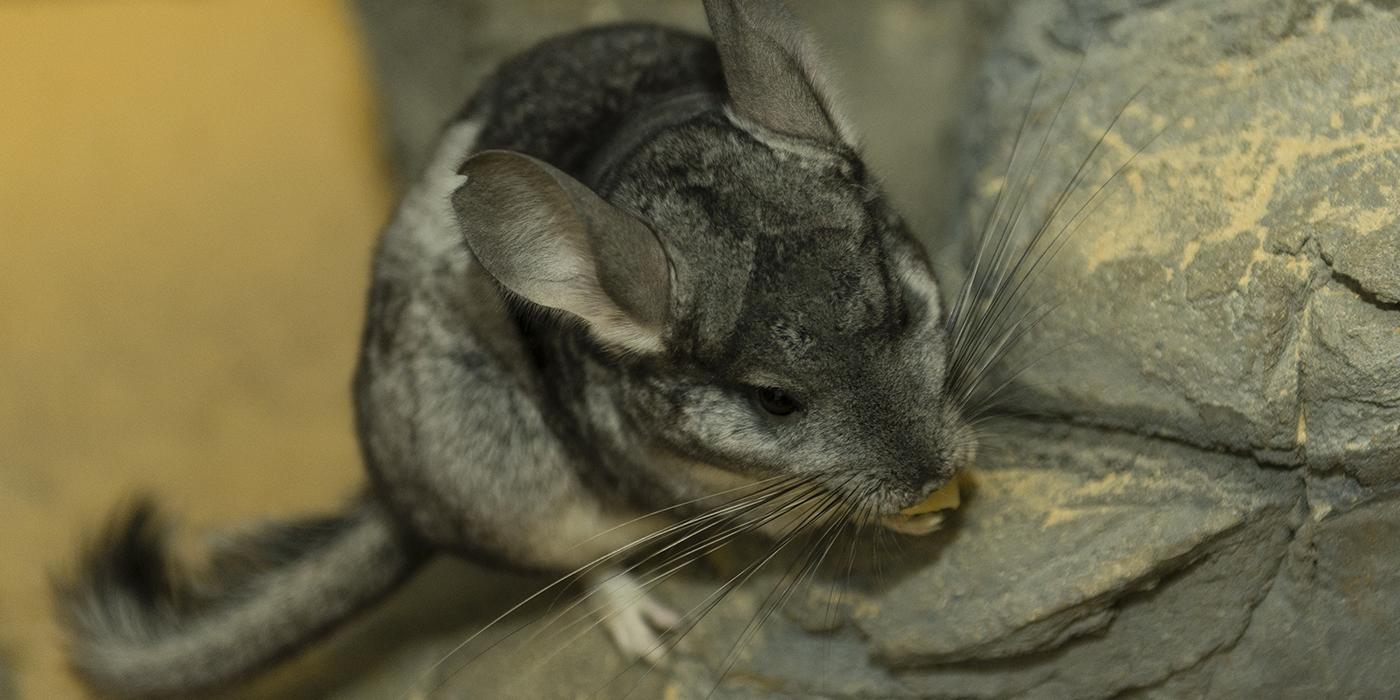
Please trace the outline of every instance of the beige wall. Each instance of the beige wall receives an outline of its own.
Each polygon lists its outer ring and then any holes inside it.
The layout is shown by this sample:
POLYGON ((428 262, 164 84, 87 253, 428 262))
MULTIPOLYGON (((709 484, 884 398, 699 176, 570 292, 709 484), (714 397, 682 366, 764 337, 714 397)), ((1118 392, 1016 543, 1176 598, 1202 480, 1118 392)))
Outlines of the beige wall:
POLYGON ((157 491, 184 523, 196 527, 331 506, 353 488, 361 474, 352 439, 347 389, 354 354, 370 245, 390 203, 388 180, 377 153, 372 103, 351 24, 339 0, 31 0, 0 0, 0 518, 0 663, 17 666, 22 697, 70 697, 80 693, 64 671, 46 594, 45 573, 71 556, 79 534, 135 488, 157 491))

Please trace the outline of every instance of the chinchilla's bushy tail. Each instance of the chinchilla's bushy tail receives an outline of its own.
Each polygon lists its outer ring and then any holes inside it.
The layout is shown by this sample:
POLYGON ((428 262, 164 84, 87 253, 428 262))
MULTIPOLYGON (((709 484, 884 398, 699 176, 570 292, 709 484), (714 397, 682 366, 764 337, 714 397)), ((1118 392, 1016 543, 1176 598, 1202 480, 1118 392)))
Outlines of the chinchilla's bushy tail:
POLYGON ((288 656, 338 623, 393 590, 426 556, 400 532, 380 505, 363 501, 343 516, 270 525, 220 544, 212 553, 207 570, 197 577, 180 574, 169 556, 163 522, 149 500, 122 511, 83 556, 75 573, 55 583, 58 608, 70 640, 70 657, 76 671, 103 696, 137 697, 187 695, 239 679, 288 656))

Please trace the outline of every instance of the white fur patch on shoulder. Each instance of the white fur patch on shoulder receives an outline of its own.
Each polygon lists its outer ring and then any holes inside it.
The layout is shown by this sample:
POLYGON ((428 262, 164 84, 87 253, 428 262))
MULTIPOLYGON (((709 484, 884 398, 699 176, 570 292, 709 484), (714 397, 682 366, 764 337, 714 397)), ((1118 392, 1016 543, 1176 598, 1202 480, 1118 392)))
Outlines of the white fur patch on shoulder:
POLYGON ((429 179, 436 175, 444 173, 454 174, 474 149, 483 127, 482 119, 470 119, 454 124, 446 130, 433 157, 429 162, 425 175, 429 179))
POLYGON ((475 149, 483 124, 481 119, 470 119, 453 125, 446 130, 438 146, 418 182, 406 193, 391 227, 404 230, 430 256, 437 256, 461 245, 461 236, 450 201, 451 194, 466 181, 457 171, 475 149))

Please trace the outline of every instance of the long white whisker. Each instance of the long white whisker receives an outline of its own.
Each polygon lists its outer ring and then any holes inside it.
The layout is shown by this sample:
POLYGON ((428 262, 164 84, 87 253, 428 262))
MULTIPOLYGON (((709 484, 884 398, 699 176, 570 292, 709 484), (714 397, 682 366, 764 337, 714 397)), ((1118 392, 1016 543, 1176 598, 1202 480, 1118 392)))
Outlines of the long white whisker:
MULTIPOLYGON (((778 542, 768 555, 746 566, 740 571, 686 612, 682 619, 690 621, 670 644, 672 648, 694 629, 699 622, 736 588, 743 585, 801 534, 805 529, 820 516, 827 505, 841 498, 838 494, 832 493, 819 498, 812 511, 787 527, 781 535, 778 542)), ((649 668, 637 685, 651 673, 649 668)), ((658 646, 667 642, 663 641, 658 646)))
MULTIPOLYGON (((707 695, 707 699, 713 695, 737 661, 739 653, 774 613, 785 605, 793 593, 807 576, 815 572, 825 554, 814 560, 812 555, 821 548, 822 542, 827 540, 830 535, 838 533, 850 508, 846 505, 847 512, 831 518, 832 522, 815 537, 810 545, 796 556, 793 563, 775 584, 753 619, 747 625, 723 662, 715 684, 707 695), (792 573, 795 567, 797 572, 782 594, 775 599, 773 597, 792 573), (803 562, 801 567, 797 567, 798 562, 803 562)), ((821 517, 831 516, 842 509, 842 504, 838 501, 825 509, 821 517)), ((830 549, 829 543, 825 551, 830 549)))
MULTIPOLYGON (((579 576, 625 552, 630 551, 658 538, 663 537, 686 525, 681 523, 643 537, 598 557, 584 565, 556 579, 547 585, 509 608, 446 653, 426 670, 399 696, 399 700, 404 700, 416 687, 420 685, 454 656, 469 645, 482 634, 512 614, 546 593, 574 580, 579 576)), ((448 679, 450 675, 434 685, 433 691, 448 679)), ((786 484, 780 482, 767 488, 775 488, 786 484)))
POLYGON ((1006 172, 980 237, 979 248, 970 271, 962 286, 947 323, 949 328, 953 330, 954 336, 951 347, 956 348, 961 346, 964 324, 961 320, 967 309, 967 304, 971 302, 972 289, 977 282, 981 263, 986 247, 988 239, 987 233, 999 218, 999 214, 1019 154, 1023 136, 1031 118, 1036 97, 1039 91, 1041 77, 1037 75, 1026 109, 1016 135, 1008 161, 1006 172))
MULTIPOLYGON (((709 536, 704 541, 690 546, 684 551, 673 555, 653 567, 652 572, 670 566, 668 570, 640 584, 643 593, 649 591, 662 581, 682 569, 694 560, 707 555, 727 544, 729 540, 756 529, 788 512, 781 509, 773 513, 764 515, 753 521, 741 522, 737 525, 728 526, 727 530, 709 536)), ((630 574, 673 548, 719 524, 732 523, 732 519, 725 521, 715 521, 696 531, 689 533, 679 540, 668 544, 639 561, 615 573, 606 580, 610 581, 620 576, 630 574)), ((794 497, 792 503, 800 505, 803 499, 821 490, 817 485, 807 485, 811 487, 794 497)), ((553 619, 558 619, 588 600, 593 594, 589 592, 577 600, 553 619)), ((586 629, 584 634, 618 612, 614 611, 586 629)), ((547 629, 547 625, 532 636, 531 641, 547 629)), ((769 502, 760 502, 754 508, 768 507, 769 502)), ((774 498, 782 498, 788 494, 784 493, 774 498)), ((744 512, 739 512, 734 519, 742 516, 744 512)), ((574 625, 564 628, 565 633, 574 625)))

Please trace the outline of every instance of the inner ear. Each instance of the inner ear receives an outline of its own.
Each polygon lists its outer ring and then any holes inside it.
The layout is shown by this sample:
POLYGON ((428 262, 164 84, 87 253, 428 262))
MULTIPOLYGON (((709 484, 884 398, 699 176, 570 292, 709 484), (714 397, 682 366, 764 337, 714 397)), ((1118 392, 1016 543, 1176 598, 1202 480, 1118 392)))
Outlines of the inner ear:
POLYGON ((705 0, 706 13, 719 53, 732 107, 737 114, 771 131, 837 146, 849 146, 854 143, 845 122, 836 111, 823 80, 812 41, 782 0, 705 0))
POLYGON ((661 349, 661 337, 669 310, 670 291, 668 262, 659 241, 646 224, 611 204, 562 171, 533 158, 509 151, 486 151, 469 158, 459 171, 466 180, 452 193, 451 200, 464 240, 478 261, 504 288, 533 304, 565 312, 582 320, 598 340, 613 348, 634 352, 655 352, 661 349))

